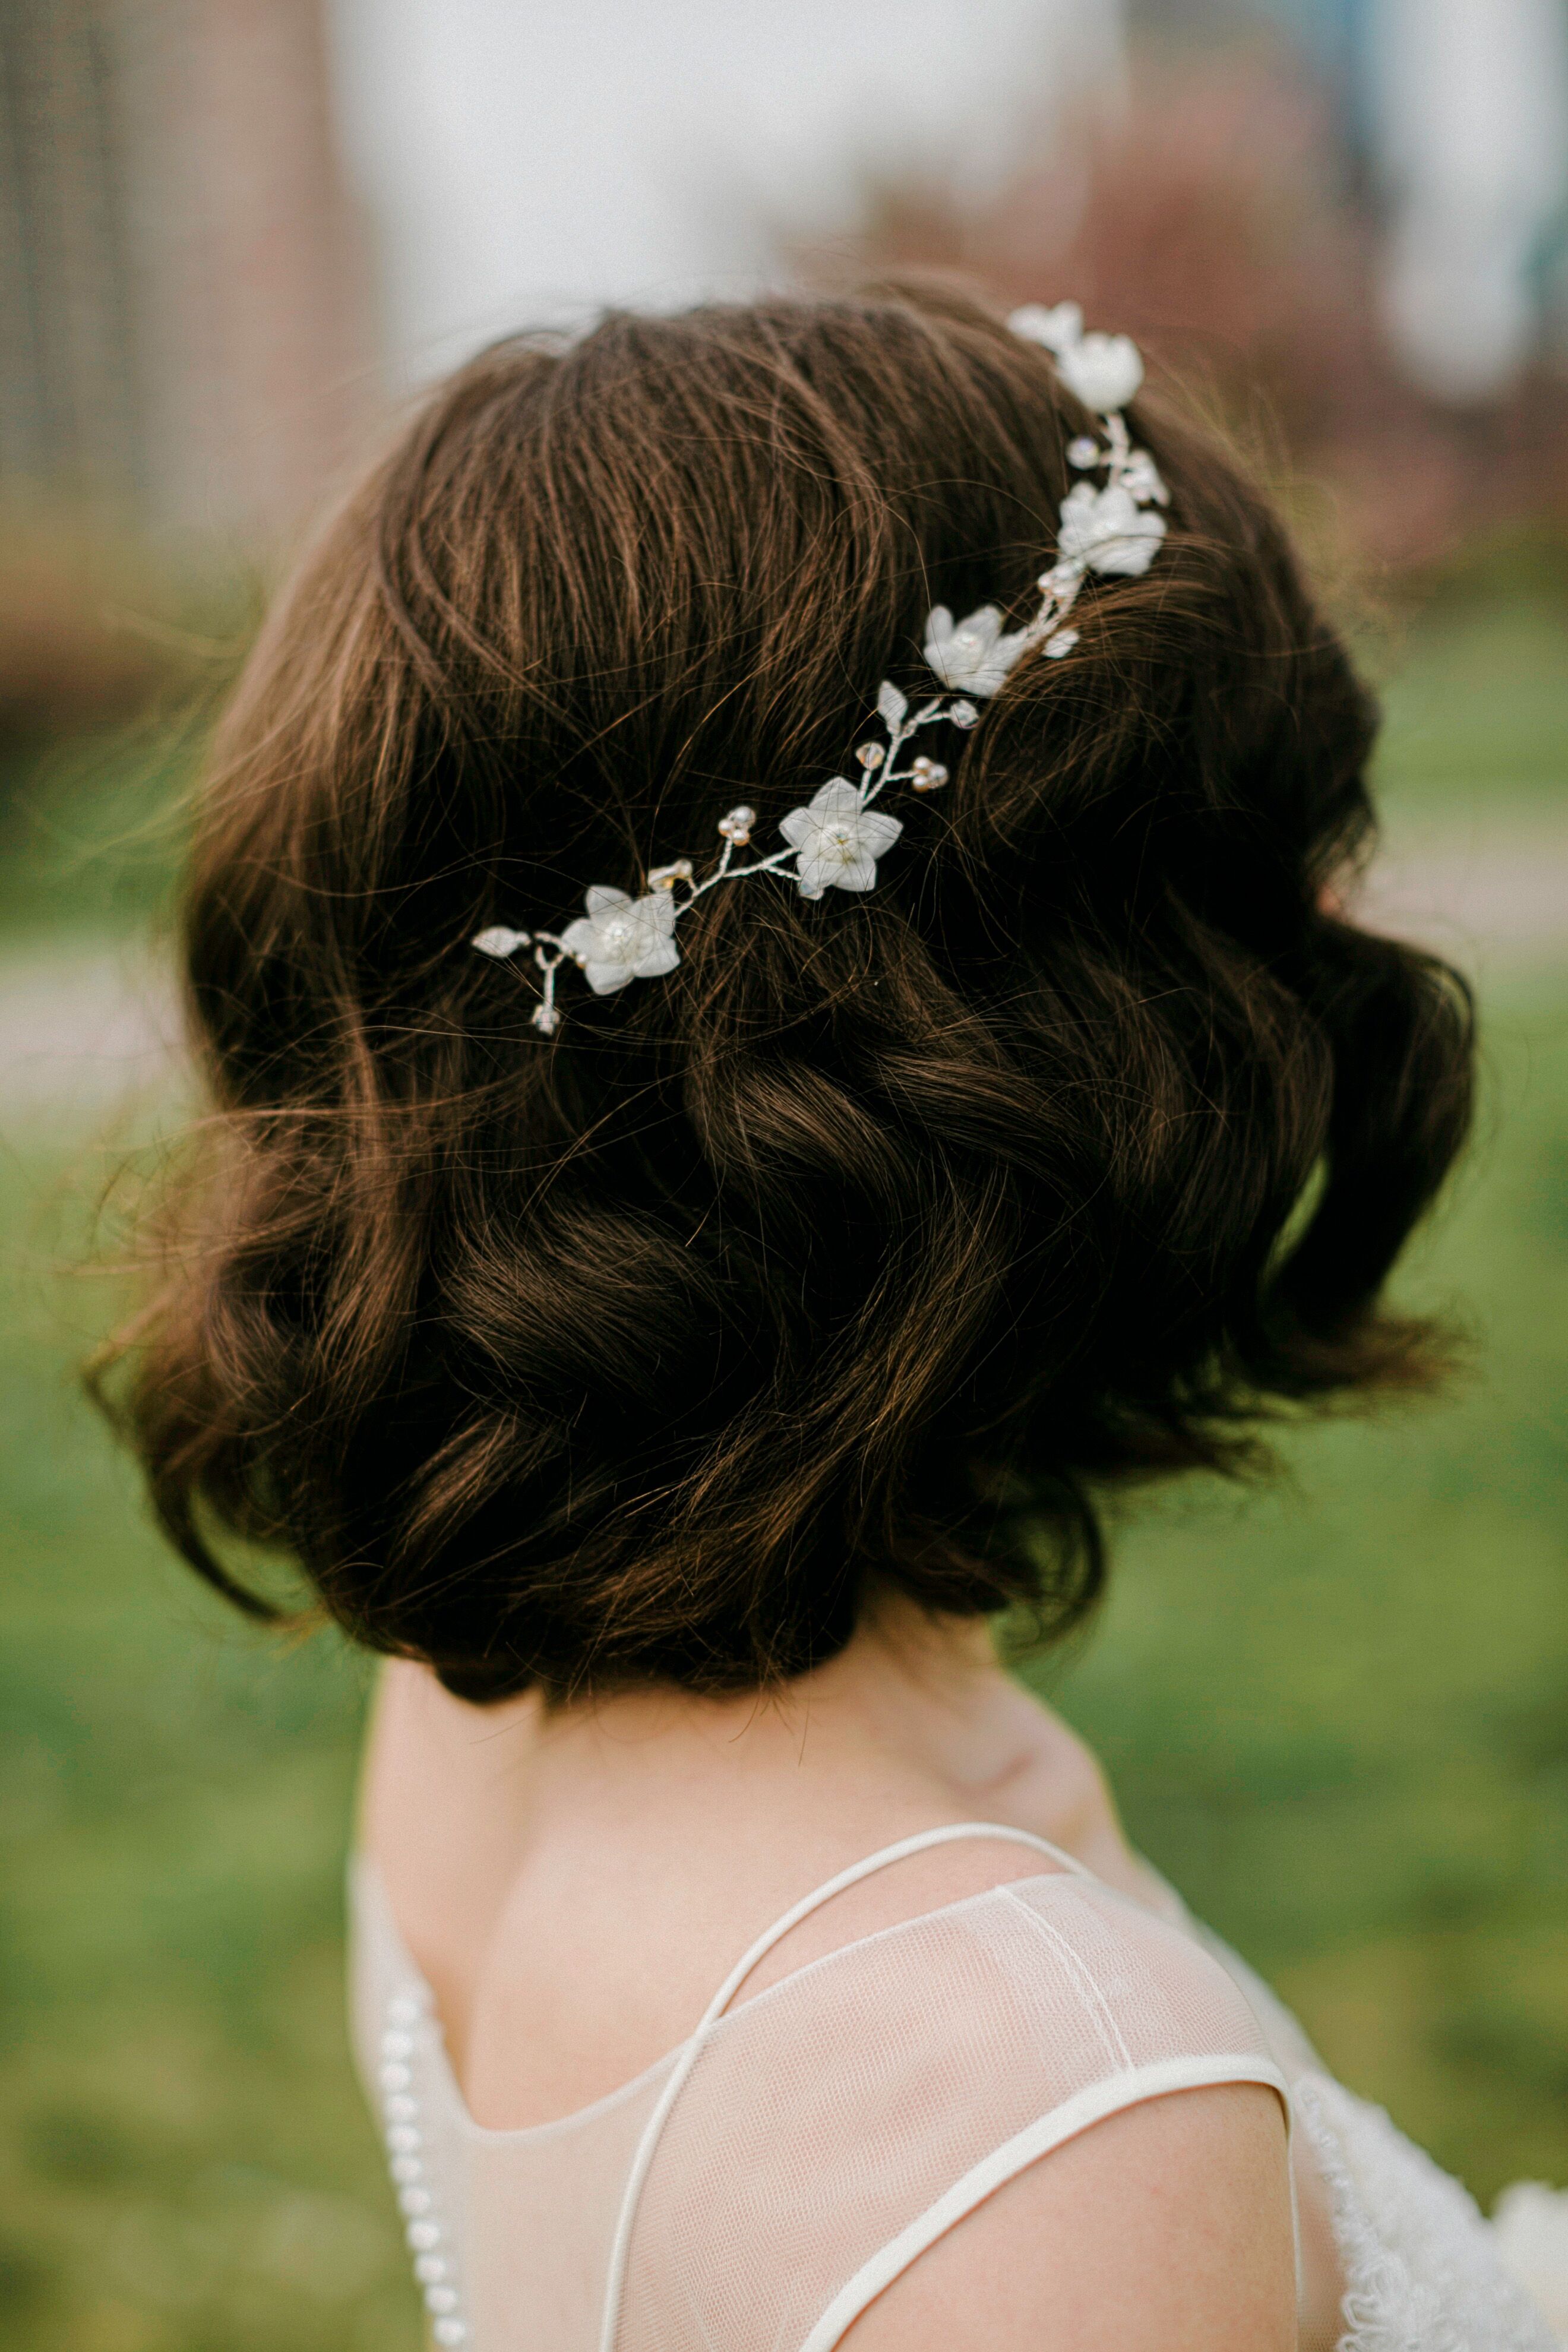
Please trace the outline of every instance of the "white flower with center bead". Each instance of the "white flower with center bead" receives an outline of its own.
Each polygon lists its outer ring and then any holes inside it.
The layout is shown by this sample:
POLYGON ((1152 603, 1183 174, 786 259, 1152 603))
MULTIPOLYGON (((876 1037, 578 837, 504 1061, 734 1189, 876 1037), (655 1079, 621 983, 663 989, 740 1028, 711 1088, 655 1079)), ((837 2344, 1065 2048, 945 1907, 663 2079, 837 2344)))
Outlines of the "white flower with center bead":
POLYGON ((674 970, 681 959, 673 934, 678 908, 672 891, 659 888, 634 900, 621 890, 606 886, 591 886, 585 895, 586 917, 575 919, 562 935, 562 948, 582 967, 595 993, 611 992, 631 980, 658 977, 674 970))
POLYGON ((1147 570, 1167 530, 1164 516, 1141 509, 1129 490, 1115 485, 1097 490, 1086 483, 1079 483, 1062 504, 1058 547, 1059 556, 1100 573, 1141 574, 1147 570))
POLYGON ((900 821, 863 804, 858 788, 844 778, 835 778, 819 789, 808 805, 788 813, 779 829, 797 854, 796 869, 800 894, 806 898, 820 899, 828 887, 864 891, 876 885, 876 860, 889 849, 904 829, 900 821))
POLYGON ((1026 633, 1003 634, 1001 612, 994 605, 984 605, 956 625, 949 607, 938 606, 929 614, 922 657, 948 689, 989 698, 998 692, 1026 644, 1026 633))

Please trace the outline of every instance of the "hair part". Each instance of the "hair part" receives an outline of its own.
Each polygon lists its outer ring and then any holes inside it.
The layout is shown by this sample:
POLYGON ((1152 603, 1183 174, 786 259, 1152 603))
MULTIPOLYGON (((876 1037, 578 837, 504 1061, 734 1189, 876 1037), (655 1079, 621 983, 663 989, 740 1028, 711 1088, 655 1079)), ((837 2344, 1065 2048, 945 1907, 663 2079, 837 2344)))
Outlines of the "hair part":
POLYGON ((121 1350, 117 1399, 171 1539, 214 1584, 263 1611, 224 1563, 233 1536, 282 1549, 355 1640, 429 1663, 465 1698, 662 1680, 718 1691, 793 1676, 842 1647, 869 1594, 892 1588, 947 1614, 1027 1605, 1049 1635, 1083 1616, 1105 1573, 1099 1498, 1132 1478, 1241 1462, 1271 1411, 1430 1379, 1434 1335, 1380 1312, 1384 1279, 1459 1150, 1470 1109, 1471 1013, 1463 984, 1439 962, 1345 920, 1326 887, 1369 844, 1373 703, 1304 586, 1279 520, 1222 450, 1145 400, 1136 423, 1171 489, 1171 535, 1149 574, 1085 587, 1071 660, 1025 659, 973 738, 952 737, 951 788, 914 809, 868 902, 805 903, 782 880, 707 898, 670 977, 574 1004, 560 1042, 538 1035, 531 978, 466 949, 484 924, 562 920, 594 879, 627 887, 743 797, 763 834, 846 759, 885 675, 914 687, 927 609, 1029 601, 1070 477, 1064 448, 1089 422, 1044 359, 969 299, 926 290, 605 320, 570 349, 503 342, 443 386, 327 530, 271 616, 216 745, 184 890, 184 943, 192 1028, 215 1103, 191 1173, 163 1206, 163 1286, 121 1350))

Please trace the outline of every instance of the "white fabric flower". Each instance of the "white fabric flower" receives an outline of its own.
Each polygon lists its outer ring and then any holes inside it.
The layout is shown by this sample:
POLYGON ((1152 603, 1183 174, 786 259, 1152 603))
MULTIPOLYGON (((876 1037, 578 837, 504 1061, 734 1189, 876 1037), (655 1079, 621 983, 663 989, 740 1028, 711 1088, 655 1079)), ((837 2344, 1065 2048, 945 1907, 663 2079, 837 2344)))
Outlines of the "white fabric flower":
POLYGON ((878 809, 863 806, 858 788, 845 778, 835 778, 820 788, 808 805, 788 813, 779 829, 797 853, 797 883, 803 898, 819 899, 828 887, 864 891, 876 885, 876 860, 891 847, 903 830, 902 823, 878 809))
POLYGON ((1026 633, 1002 634, 1002 613, 994 605, 984 605, 956 625, 949 607, 938 606, 929 614, 922 658, 947 688, 988 698, 999 690, 1026 645, 1026 633))
POLYGON ((1077 302, 1065 301, 1049 308, 1039 304, 1027 304, 1013 310, 1006 322, 1011 331, 1022 339, 1037 342, 1058 355, 1079 341, 1082 332, 1082 310, 1077 302))
POLYGON ((1167 529, 1164 516, 1140 509, 1130 492, 1117 485, 1096 490, 1086 483, 1079 483, 1062 504, 1058 547, 1060 555, 1099 572, 1137 575, 1147 570, 1167 529))
POLYGON ((1057 352, 1057 370, 1065 383, 1085 405, 1102 415, 1120 411, 1134 397, 1143 380, 1143 364, 1137 347, 1128 336, 1091 333, 1057 352))
POLYGON ((672 971, 679 962, 679 951, 672 935, 678 909, 672 891, 661 888, 632 900, 624 891, 606 886, 592 886, 585 894, 586 917, 575 919, 562 935, 563 949, 582 967, 595 993, 607 993, 634 978, 652 978, 672 971))

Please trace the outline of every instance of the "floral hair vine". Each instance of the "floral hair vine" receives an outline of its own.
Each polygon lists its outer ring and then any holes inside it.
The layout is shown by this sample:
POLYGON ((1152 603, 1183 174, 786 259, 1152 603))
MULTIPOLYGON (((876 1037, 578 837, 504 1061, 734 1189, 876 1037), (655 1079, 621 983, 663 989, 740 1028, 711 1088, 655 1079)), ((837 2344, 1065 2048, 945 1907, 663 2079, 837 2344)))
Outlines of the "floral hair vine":
POLYGON ((915 708, 892 681, 880 684, 876 708, 887 741, 869 740, 857 750, 859 781, 835 776, 778 824, 787 846, 737 865, 736 856, 750 846, 758 814, 747 804, 734 806, 717 822, 721 845, 712 870, 700 880, 689 857, 653 868, 639 897, 603 884, 587 888, 584 913, 558 932, 491 926, 471 939, 472 948, 500 961, 531 948, 543 983, 531 1022, 547 1035, 560 1029, 555 975, 564 962, 575 963, 597 995, 668 973, 679 964, 676 927, 704 895, 721 885, 761 874, 788 874, 805 899, 820 899, 829 887, 865 892, 876 886, 878 863, 904 830, 902 822, 874 804, 889 785, 906 783, 916 793, 931 793, 948 782, 947 767, 921 754, 899 764, 918 732, 942 721, 968 731, 1025 652, 1038 646, 1048 658, 1065 657, 1078 642, 1078 631, 1065 625, 1086 573, 1136 575, 1146 572, 1166 531, 1167 491, 1148 453, 1132 446, 1122 411, 1143 382, 1142 358, 1129 337, 1085 332, 1078 304, 1015 310, 1007 322, 1014 333, 1050 352, 1061 381, 1101 421, 1104 436, 1079 436, 1068 447, 1068 463, 1084 474, 1103 473, 1102 485, 1077 482, 1061 505, 1056 562, 1038 579, 1041 604, 1028 624, 1008 635, 999 607, 986 604, 960 622, 942 605, 928 614, 922 658, 943 689, 915 708))

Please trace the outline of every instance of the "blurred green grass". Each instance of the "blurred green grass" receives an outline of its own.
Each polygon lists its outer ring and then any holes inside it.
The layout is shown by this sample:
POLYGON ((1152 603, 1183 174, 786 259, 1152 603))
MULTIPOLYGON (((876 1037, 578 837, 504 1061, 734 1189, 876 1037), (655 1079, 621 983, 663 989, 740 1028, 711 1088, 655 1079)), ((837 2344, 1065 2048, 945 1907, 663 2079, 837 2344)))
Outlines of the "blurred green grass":
MULTIPOLYGON (((342 2024, 340 1881, 366 1671, 331 1640, 280 1651, 237 1624, 163 1555, 123 1465, 79 1396, 75 1368, 110 1310, 102 1280, 57 1272, 79 1251, 92 1194, 121 1147, 35 1105, 0 1145, 3 1258, 0 1650, 0 2342, 31 2352, 412 2352, 419 2329, 374 2137, 350 2078, 342 2024)), ((1291 1437, 1285 1480, 1261 1494, 1176 1494, 1128 1521, 1106 1617, 1082 1650, 1031 1670, 1106 1756, 1134 1833, 1193 1900, 1295 2000, 1329 2060, 1486 2195, 1518 2173, 1568 2179, 1568 963, 1500 978, 1486 991, 1488 1111, 1477 1154, 1405 1277, 1407 1296, 1454 1308, 1475 1335, 1475 1370, 1448 1405, 1291 1437)), ((1382 765, 1394 809, 1568 804, 1562 609, 1528 599, 1437 608, 1411 636, 1382 765)), ((0 822, 0 949, 29 953, 64 937, 124 938, 156 910, 167 869, 167 765, 139 751, 101 764, 90 786, 74 752, 30 771, 0 822)))
POLYGON ((1512 582, 1505 575, 1494 592, 1479 599, 1471 583, 1433 599, 1416 620, 1385 636, 1371 659, 1374 676, 1382 676, 1385 726, 1376 763, 1380 796, 1392 816, 1412 814, 1460 818, 1510 803, 1533 814, 1553 814, 1568 818, 1568 583, 1512 582))

